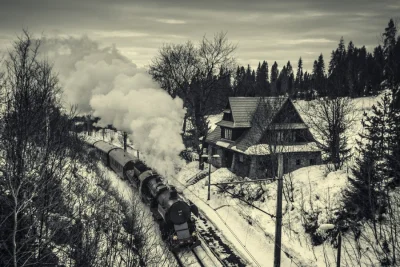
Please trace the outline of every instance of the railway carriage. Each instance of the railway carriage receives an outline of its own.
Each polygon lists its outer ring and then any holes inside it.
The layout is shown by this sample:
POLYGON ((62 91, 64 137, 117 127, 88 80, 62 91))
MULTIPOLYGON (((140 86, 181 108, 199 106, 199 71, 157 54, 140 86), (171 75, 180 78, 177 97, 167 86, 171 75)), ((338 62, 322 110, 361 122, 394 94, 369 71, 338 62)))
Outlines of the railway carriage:
POLYGON ((92 144, 96 149, 97 153, 106 165, 106 166, 110 166, 109 157, 109 152, 113 149, 118 148, 118 147, 101 140, 97 141, 96 141, 92 144))

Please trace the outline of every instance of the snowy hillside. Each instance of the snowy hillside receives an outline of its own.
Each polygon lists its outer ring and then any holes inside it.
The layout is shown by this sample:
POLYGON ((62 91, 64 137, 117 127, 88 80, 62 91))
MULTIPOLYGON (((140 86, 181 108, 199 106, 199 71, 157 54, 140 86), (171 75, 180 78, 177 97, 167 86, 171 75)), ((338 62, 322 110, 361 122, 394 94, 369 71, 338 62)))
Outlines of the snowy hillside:
MULTIPOLYGON (((285 176, 283 206, 282 266, 329 266, 335 264, 337 251, 335 240, 329 239, 324 231, 317 229, 320 225, 333 222, 338 211, 344 208, 342 202, 342 192, 348 185, 351 163, 342 170, 329 173, 324 165, 307 167, 295 171, 285 176)), ((225 189, 230 193, 224 193, 217 187, 211 185, 211 200, 207 202, 207 177, 192 186, 184 187, 186 181, 198 171, 196 162, 194 162, 187 165, 178 175, 176 185, 181 188, 186 197, 190 199, 204 212, 229 240, 236 249, 241 252, 244 257, 255 266, 272 266, 274 250, 275 220, 277 183, 259 184, 253 184, 230 186, 225 189), (253 208, 231 195, 231 193, 253 203, 253 208)), ((342 261, 345 266, 370 266, 378 263, 372 252, 368 250, 368 244, 361 242, 356 245, 350 233, 344 235, 342 247, 342 261), (362 253, 364 257, 355 257, 356 253, 362 253)), ((353 100, 355 122, 348 134, 350 147, 354 148, 355 142, 362 129, 361 120, 365 111, 367 114, 380 97, 366 97, 353 100)), ((211 173, 211 183, 232 181, 244 179, 236 176, 227 169, 223 168, 211 173)), ((295 105, 301 105, 303 101, 298 101, 295 105)), ((216 116, 215 123, 220 118, 216 116)), ((365 235, 371 234, 366 230, 365 235)))
MULTIPOLYGON (((228 186, 223 189, 211 185, 211 200, 207 202, 207 184, 208 176, 191 185, 186 182, 198 173, 198 162, 187 163, 175 176, 167 177, 169 183, 175 185, 182 194, 196 204, 204 215, 222 234, 231 248, 250 266, 272 266, 274 254, 275 221, 277 190, 276 182, 228 186)), ((350 167, 354 163, 350 162, 340 170, 333 172, 328 172, 325 165, 312 166, 299 169, 284 176, 283 218, 282 237, 282 266, 331 266, 335 264, 337 251, 336 240, 329 237, 326 232, 319 229, 322 224, 333 223, 337 217, 337 212, 345 208, 342 203, 342 192, 349 185, 348 178, 351 174, 350 167)), ((368 241, 373 239, 368 237, 372 235, 368 224, 364 224, 364 238, 355 243, 353 233, 347 233, 343 234, 342 253, 342 260, 343 266, 378 266, 377 256, 369 249, 368 241)), ((350 146, 354 147, 357 138, 362 129, 361 120, 365 111, 367 114, 380 97, 367 97, 352 100, 354 108, 355 122, 348 134, 350 146)), ((211 174, 211 183, 243 180, 248 178, 238 177, 226 168, 220 168, 211 174)), ((122 139, 119 134, 112 132, 107 132, 105 139, 117 145, 122 146, 122 139)), ((208 119, 213 125, 222 118, 221 114, 208 119)), ((303 101, 298 101, 294 104, 298 106, 304 105, 303 101)), ((103 138, 98 132, 96 138, 103 138)), ((133 154, 135 150, 130 149, 133 154)))

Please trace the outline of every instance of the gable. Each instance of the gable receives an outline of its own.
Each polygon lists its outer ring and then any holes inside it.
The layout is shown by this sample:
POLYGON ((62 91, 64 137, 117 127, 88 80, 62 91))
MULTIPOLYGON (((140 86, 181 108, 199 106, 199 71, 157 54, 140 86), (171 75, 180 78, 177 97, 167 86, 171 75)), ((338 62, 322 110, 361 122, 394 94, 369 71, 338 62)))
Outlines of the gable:
POLYGON ((290 99, 286 101, 279 111, 275 116, 272 121, 272 123, 300 123, 304 124, 304 122, 301 117, 297 110, 290 99))

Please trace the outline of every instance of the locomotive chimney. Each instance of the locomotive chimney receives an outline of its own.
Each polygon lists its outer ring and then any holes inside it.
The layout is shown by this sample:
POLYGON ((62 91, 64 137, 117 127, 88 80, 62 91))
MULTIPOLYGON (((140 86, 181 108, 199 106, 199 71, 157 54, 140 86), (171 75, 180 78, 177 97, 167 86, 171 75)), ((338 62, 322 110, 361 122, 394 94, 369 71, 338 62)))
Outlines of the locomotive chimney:
POLYGON ((172 200, 177 199, 178 195, 177 194, 176 188, 173 186, 171 186, 170 189, 170 199, 172 200))
POLYGON ((124 149, 125 153, 127 149, 127 134, 125 131, 123 134, 124 149))

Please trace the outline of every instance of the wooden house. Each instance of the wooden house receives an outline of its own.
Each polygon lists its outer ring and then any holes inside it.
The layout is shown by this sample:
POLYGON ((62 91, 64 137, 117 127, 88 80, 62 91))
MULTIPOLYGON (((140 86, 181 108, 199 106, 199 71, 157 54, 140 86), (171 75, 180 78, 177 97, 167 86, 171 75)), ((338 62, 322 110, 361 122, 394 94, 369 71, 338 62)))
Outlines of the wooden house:
POLYGON ((217 123, 217 127, 207 136, 206 141, 208 145, 208 155, 217 154, 221 157, 212 159, 212 164, 217 167, 227 167, 238 175, 258 179, 275 176, 277 169, 277 153, 283 153, 284 163, 284 174, 300 168, 321 163, 321 151, 317 148, 314 138, 290 99, 285 97, 230 97, 227 105, 223 112, 223 119, 217 123))

